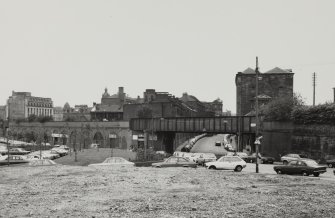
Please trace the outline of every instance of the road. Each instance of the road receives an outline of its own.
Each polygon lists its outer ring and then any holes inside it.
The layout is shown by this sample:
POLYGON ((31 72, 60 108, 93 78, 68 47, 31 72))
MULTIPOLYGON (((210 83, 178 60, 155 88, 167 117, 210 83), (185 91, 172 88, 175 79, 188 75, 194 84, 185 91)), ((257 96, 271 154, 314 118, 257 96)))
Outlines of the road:
POLYGON ((199 153, 213 153, 217 155, 224 155, 228 152, 222 147, 224 146, 215 146, 215 142, 218 141, 222 142, 224 139, 225 135, 223 134, 217 134, 219 135, 214 135, 209 137, 205 137, 198 140, 194 145, 190 152, 199 153))
MULTIPOLYGON (((279 163, 277 164, 259 164, 259 173, 264 174, 276 174, 276 173, 273 169, 274 166, 279 165, 283 165, 279 163)), ((327 168, 327 172, 323 174, 322 174, 318 177, 308 176, 311 178, 319 179, 318 178, 325 180, 330 180, 335 181, 335 176, 333 173, 334 168, 327 168)), ((256 169, 256 168, 255 164, 249 163, 247 163, 247 166, 244 170, 243 168, 243 172, 251 172, 255 173, 256 169)), ((292 176, 296 176, 298 175, 294 175, 292 176)))

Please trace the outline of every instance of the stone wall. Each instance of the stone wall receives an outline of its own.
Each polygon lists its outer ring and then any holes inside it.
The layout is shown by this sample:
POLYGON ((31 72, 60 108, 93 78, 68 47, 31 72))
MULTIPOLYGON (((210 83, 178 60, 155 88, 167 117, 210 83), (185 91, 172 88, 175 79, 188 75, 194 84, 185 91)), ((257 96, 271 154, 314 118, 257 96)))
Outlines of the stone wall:
POLYGON ((290 122, 264 122, 262 132, 263 136, 263 140, 261 146, 261 151, 274 157, 279 158, 279 155, 290 153, 301 153, 306 154, 313 159, 321 160, 328 156, 335 156, 335 125, 297 125, 290 122))
POLYGON ((99 142, 100 147, 111 147, 125 149, 130 149, 132 142, 132 133, 129 127, 129 122, 122 121, 120 122, 48 122, 44 123, 32 122, 11 123, 9 128, 11 133, 12 137, 19 135, 23 136, 27 133, 32 133, 36 135, 41 138, 44 135, 46 135, 47 141, 52 144, 64 142, 71 147, 74 142, 79 143, 85 148, 88 148, 90 144, 99 142), (65 139, 55 141, 51 134, 62 134, 68 137, 65 139), (114 138, 110 138, 111 135, 114 138))
MULTIPOLYGON (((258 75, 262 78, 259 82, 259 95, 263 94, 268 96, 272 98, 291 96, 293 95, 293 73, 286 73, 276 74, 267 73, 258 75)), ((240 114, 245 115, 253 109, 253 103, 255 99, 255 74, 250 74, 238 73, 235 78, 236 88, 236 114, 240 114)))

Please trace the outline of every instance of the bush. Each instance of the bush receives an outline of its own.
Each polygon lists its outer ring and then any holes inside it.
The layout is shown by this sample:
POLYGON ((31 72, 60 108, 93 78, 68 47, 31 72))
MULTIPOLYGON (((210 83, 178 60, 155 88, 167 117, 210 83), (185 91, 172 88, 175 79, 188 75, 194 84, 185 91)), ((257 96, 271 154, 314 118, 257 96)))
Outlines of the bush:
POLYGON ((301 124, 332 124, 332 126, 335 122, 335 104, 325 103, 327 104, 322 104, 315 106, 303 106, 294 108, 292 112, 292 119, 294 123, 301 124))

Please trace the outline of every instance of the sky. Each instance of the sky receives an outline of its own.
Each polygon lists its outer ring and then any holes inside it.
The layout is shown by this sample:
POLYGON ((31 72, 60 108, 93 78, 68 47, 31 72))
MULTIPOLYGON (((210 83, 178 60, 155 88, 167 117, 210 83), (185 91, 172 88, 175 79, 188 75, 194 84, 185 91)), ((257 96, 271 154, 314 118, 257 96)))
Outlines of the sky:
POLYGON ((89 0, 0 0, 0 105, 5 105, 13 90, 31 92, 33 96, 52 98, 55 106, 63 106, 67 101, 72 106, 79 104, 86 104, 92 107, 93 102, 99 103, 106 86, 110 94, 115 94, 120 86, 124 87, 126 93, 132 97, 143 96, 144 89, 155 89, 160 92, 168 92, 180 98, 184 92, 195 96, 202 101, 212 101, 219 97, 223 102, 223 110, 236 111, 236 97, 235 74, 249 67, 255 68, 256 56, 258 56, 260 71, 264 72, 273 68, 292 69, 294 73, 294 91, 302 96, 307 104, 312 104, 312 72, 317 74, 316 103, 332 102, 335 83, 335 1, 285 0, 276 1, 264 0, 227 1, 223 0, 117 0, 89 0))

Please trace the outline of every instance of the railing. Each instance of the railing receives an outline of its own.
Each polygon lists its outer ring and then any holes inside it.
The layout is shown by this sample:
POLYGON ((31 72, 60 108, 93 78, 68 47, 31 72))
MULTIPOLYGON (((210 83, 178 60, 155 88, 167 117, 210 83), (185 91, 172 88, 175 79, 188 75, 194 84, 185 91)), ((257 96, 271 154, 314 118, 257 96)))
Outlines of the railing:
POLYGON ((130 120, 130 129, 134 131, 143 131, 166 132, 194 132, 198 133, 202 132, 213 133, 235 133, 239 132, 248 133, 254 133, 255 129, 252 124, 255 123, 255 116, 226 116, 224 117, 185 117, 163 118, 135 118, 130 120))

